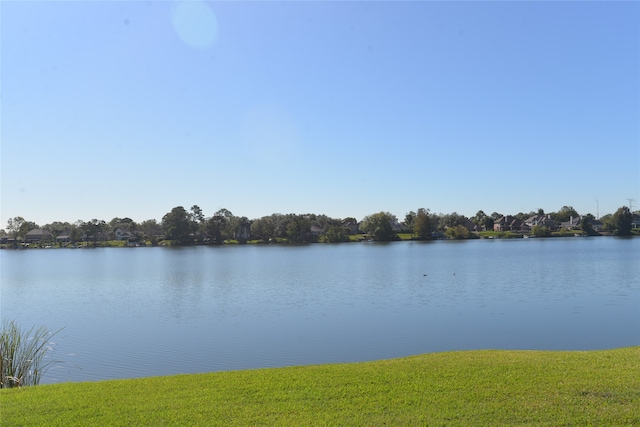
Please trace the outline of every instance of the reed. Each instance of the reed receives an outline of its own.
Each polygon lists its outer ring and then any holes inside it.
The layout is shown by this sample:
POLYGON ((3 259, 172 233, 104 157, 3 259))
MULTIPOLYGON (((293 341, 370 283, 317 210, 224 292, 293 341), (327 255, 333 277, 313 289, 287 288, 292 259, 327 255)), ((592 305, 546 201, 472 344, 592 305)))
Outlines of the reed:
POLYGON ((59 331, 52 333, 44 326, 22 329, 16 322, 4 319, 2 323, 2 330, 0 338, 0 388, 9 388, 38 385, 43 375, 56 361, 46 357, 51 350, 51 338, 59 331))

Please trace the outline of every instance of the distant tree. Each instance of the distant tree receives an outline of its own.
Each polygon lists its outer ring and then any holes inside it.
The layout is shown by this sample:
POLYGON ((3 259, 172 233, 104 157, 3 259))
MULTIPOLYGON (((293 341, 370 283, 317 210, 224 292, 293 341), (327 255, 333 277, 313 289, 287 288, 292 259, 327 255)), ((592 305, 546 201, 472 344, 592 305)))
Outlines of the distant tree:
POLYGON ((429 209, 419 208, 413 219, 413 231, 418 239, 423 240, 430 239, 432 236, 432 228, 431 219, 429 215, 429 209))
POLYGON ((224 240, 232 237, 233 231, 233 223, 234 217, 232 213, 226 209, 220 209, 210 218, 205 223, 205 230, 206 234, 209 238, 211 243, 218 244, 224 243, 224 240))
POLYGON ((482 210, 479 210, 474 216, 469 219, 474 223, 479 226, 481 226, 486 218, 487 218, 487 214, 482 210))
POLYGON ((451 239, 459 240, 462 239, 468 239, 470 235, 469 230, 465 226, 461 225, 455 225, 447 228, 445 232, 445 236, 451 239))
POLYGON ((469 220, 465 216, 457 213, 458 212, 452 212, 454 213, 447 214, 442 217, 442 227, 445 228, 449 227, 453 227, 457 225, 464 225, 469 220))
POLYGON ((349 241, 348 235, 349 231, 343 227, 339 226, 331 226, 322 237, 321 241, 329 243, 336 243, 349 241))
POLYGON ((479 210, 474 217, 469 219, 480 228, 487 230, 493 230, 494 219, 486 214, 481 210, 479 210))
POLYGON ((416 216, 416 212, 412 211, 410 211, 405 215, 404 224, 408 229, 413 230, 414 228, 414 221, 416 216))
POLYGON ((162 228, 155 219, 150 219, 142 222, 139 227, 144 237, 150 241, 153 246, 157 243, 157 237, 155 236, 162 234, 162 228))
POLYGON ((205 217, 201 208, 197 205, 193 205, 190 209, 189 217, 191 221, 198 223, 200 223, 204 221, 205 217))
POLYGON ((433 231, 440 231, 444 230, 444 215, 441 213, 431 213, 429 214, 433 231))
POLYGON ((179 244, 186 244, 193 243, 193 240, 190 235, 191 231, 191 225, 189 215, 182 205, 174 208, 162 217, 162 225, 164 229, 165 238, 175 241, 179 244))
POLYGON ((55 221, 42 227, 47 230, 51 233, 53 237, 55 242, 57 241, 57 237, 65 231, 71 231, 71 224, 67 222, 55 221))
POLYGON ((83 232, 82 225, 85 223, 81 220, 78 220, 72 224, 71 225, 69 237, 69 238, 73 244, 81 240, 83 236, 83 232))
POLYGON ((527 213, 519 212, 519 213, 515 215, 515 219, 516 218, 521 221, 525 221, 527 219, 532 216, 531 213, 527 213))
POLYGON ((25 220, 23 217, 17 216, 8 220, 7 226, 7 230, 9 237, 15 239, 16 243, 20 240, 23 240, 28 232, 39 227, 35 222, 25 220))
POLYGON ((339 227, 342 225, 342 221, 339 219, 332 218, 328 216, 323 214, 319 215, 311 214, 304 215, 310 220, 311 224, 323 230, 327 230, 331 227, 339 227))
POLYGON ((289 240, 293 243, 300 243, 309 241, 311 223, 308 217, 304 215, 298 215, 292 214, 288 216, 287 229, 287 236, 289 240))
POLYGON ((97 241, 98 237, 102 235, 107 227, 107 223, 103 220, 94 219, 83 223, 81 227, 83 231, 87 238, 88 239, 93 237, 94 247, 97 246, 97 241))
POLYGON ((567 222, 569 221, 571 217, 577 218, 579 216, 578 212, 572 207, 570 206, 563 206, 560 210, 553 215, 554 219, 558 222, 567 222))
POLYGON ((622 206, 613 214, 612 221, 615 228, 614 234, 621 236, 628 236, 632 234, 632 214, 630 210, 627 206, 622 206))
POLYGON ((190 209, 189 218, 191 230, 192 234, 200 240, 201 233, 204 231, 205 225, 205 217, 201 208, 197 205, 193 205, 190 209))
POLYGON ((250 228, 252 236, 265 242, 268 242, 275 234, 275 224, 272 216, 265 216, 258 219, 253 220, 250 228))
POLYGON ((378 213, 366 216, 362 221, 360 225, 361 230, 372 235, 375 240, 382 241, 387 241, 396 240, 397 236, 393 230, 392 223, 393 221, 397 221, 396 217, 388 212, 380 212, 378 213))
POLYGON ((586 235, 591 236, 598 235, 599 233, 594 230, 592 223, 595 219, 595 218, 592 214, 588 214, 583 216, 582 215, 580 222, 580 228, 586 235))
POLYGON ((544 226, 536 225, 534 226, 533 226, 531 231, 534 236, 539 237, 547 237, 551 235, 551 233, 550 229, 544 226))
POLYGON ((232 236, 241 243, 246 243, 247 239, 250 237, 251 233, 250 231, 252 222, 248 218, 243 216, 244 217, 236 217, 236 226, 234 230, 234 235, 232 236))
POLYGON ((23 217, 17 216, 13 218, 9 218, 7 225, 7 230, 9 237, 18 240, 21 228, 26 221, 23 217))

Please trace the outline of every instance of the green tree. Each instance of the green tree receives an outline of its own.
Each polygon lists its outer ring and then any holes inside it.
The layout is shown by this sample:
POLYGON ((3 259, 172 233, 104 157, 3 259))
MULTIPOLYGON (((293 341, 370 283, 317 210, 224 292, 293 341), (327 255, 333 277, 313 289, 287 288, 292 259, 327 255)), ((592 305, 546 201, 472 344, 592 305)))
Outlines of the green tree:
POLYGON ((614 234, 621 236, 628 236, 632 234, 632 214, 630 210, 627 206, 622 206, 613 214, 612 221, 615 228, 614 234))
POLYGON ((69 237, 72 243, 74 243, 74 244, 82 239, 83 234, 82 225, 84 222, 80 220, 79 220, 71 224, 71 225, 69 237))
POLYGON ((7 229, 9 237, 15 239, 16 246, 19 240, 23 240, 28 232, 39 227, 35 222, 25 220, 23 217, 17 216, 9 219, 7 225, 7 229))
POLYGON ((397 236, 393 230, 392 222, 398 221, 395 216, 388 212, 380 212, 378 213, 366 216, 362 221, 360 225, 361 230, 372 235, 375 241, 387 241, 396 240, 397 236))
POLYGON ((569 206, 563 206, 558 212, 553 215, 555 220, 558 222, 567 222, 569 221, 571 217, 577 218, 579 215, 578 213, 573 207, 569 206))
POLYGON ((20 236, 20 231, 23 225, 27 221, 23 217, 17 216, 13 218, 9 218, 7 224, 7 228, 8 236, 13 239, 18 240, 20 236))
POLYGON ((458 212, 454 212, 449 214, 443 215, 441 219, 442 223, 442 228, 451 227, 458 225, 464 225, 469 220, 465 216, 457 213, 458 212))
POLYGON ((173 208, 170 212, 164 215, 162 219, 162 224, 166 238, 174 241, 182 245, 192 243, 194 242, 190 235, 191 231, 191 226, 189 214, 181 205, 173 208))
POLYGON ((226 209, 221 209, 205 222, 205 231, 211 243, 218 244, 224 243, 224 240, 232 237, 233 231, 233 224, 234 217, 232 213, 226 209))
POLYGON ((539 237, 547 237, 551 235, 551 231, 547 227, 538 225, 534 225, 531 231, 534 236, 539 237))
POLYGON ((85 222, 81 225, 82 230, 88 239, 93 237, 94 247, 97 246, 97 241, 100 236, 104 237, 104 232, 108 224, 103 220, 93 219, 91 221, 85 222))
POLYGON ((150 241, 152 245, 157 244, 157 237, 155 236, 162 234, 162 228, 155 219, 150 219, 142 222, 139 227, 142 232, 143 236, 150 241))
POLYGON ((197 205, 193 205, 190 209, 189 218, 191 230, 192 234, 200 240, 201 234, 205 228, 205 218, 202 209, 197 205))
POLYGON ((67 222, 55 221, 42 227, 49 231, 52 235, 54 239, 54 242, 57 242, 57 237, 65 231, 71 230, 71 224, 67 222))
POLYGON ((321 239, 323 242, 334 243, 345 242, 349 240, 348 236, 349 232, 344 227, 338 226, 331 226, 322 237, 321 239))
POLYGON ((267 243, 271 238, 275 236, 275 223, 272 216, 265 216, 258 219, 253 220, 250 228, 252 236, 261 240, 267 243))
POLYGON ((454 226, 447 228, 445 232, 445 236, 450 239, 460 240, 463 239, 468 239, 470 235, 469 230, 464 226, 459 224, 454 226))
POLYGON ((598 235, 599 233, 594 230, 592 223, 595 219, 595 218, 592 214, 588 214, 583 216, 582 215, 580 222, 580 228, 586 235, 591 236, 598 235))
POLYGON ((410 211, 405 215, 404 224, 408 229, 413 230, 414 230, 414 223, 416 215, 416 212, 412 211, 410 211))
POLYGON ((286 233, 288 238, 290 242, 295 243, 300 243, 309 241, 311 223, 308 217, 304 215, 300 215, 290 214, 288 218, 286 229, 286 233))
POLYGON ((429 209, 419 208, 413 219, 413 232, 419 240, 424 240, 432 238, 432 228, 431 219, 429 215, 429 209))

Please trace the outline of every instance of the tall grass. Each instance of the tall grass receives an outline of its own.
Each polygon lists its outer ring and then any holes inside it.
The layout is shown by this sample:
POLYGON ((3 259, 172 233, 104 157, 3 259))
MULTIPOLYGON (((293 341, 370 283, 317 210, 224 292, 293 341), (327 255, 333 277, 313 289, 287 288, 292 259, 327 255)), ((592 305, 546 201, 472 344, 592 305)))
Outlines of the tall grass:
POLYGON ((38 385, 42 376, 50 366, 57 361, 47 359, 47 353, 51 351, 50 340, 58 331, 52 334, 45 326, 33 327, 27 330, 21 329, 16 322, 3 319, 0 340, 0 369, 1 373, 0 388, 7 388, 38 385))

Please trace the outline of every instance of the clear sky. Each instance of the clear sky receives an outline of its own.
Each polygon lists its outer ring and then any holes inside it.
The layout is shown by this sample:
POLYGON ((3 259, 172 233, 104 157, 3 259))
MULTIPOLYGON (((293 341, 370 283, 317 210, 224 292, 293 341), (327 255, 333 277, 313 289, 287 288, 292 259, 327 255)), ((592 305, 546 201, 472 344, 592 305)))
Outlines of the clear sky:
POLYGON ((130 217, 137 221, 159 219, 173 207, 199 205, 208 217, 221 208, 251 219, 274 213, 316 213, 338 218, 388 211, 400 217, 423 206, 434 212, 474 215, 478 210, 508 214, 543 209, 549 213, 569 204, 582 213, 612 213, 633 198, 640 207, 640 2, 511 1, 439 2, 185 1, 1 1, 1 229, 15 215, 37 223, 130 217))

